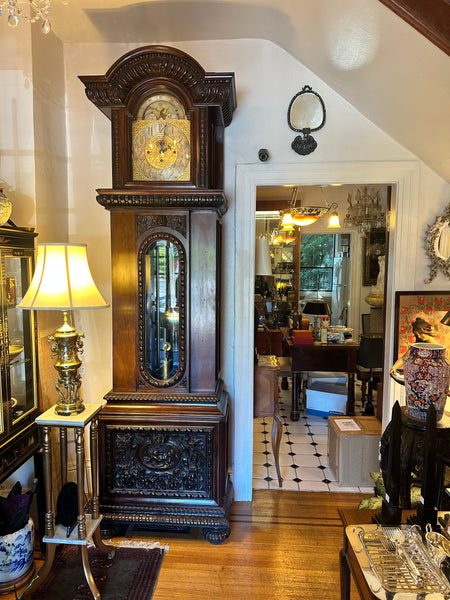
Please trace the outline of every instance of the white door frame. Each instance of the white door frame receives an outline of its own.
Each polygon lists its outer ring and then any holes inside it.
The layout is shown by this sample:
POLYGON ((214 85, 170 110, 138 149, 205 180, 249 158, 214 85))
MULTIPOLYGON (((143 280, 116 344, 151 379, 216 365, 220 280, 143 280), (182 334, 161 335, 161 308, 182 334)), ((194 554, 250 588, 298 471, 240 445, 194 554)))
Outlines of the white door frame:
POLYGON ((418 209, 420 166, 417 161, 396 162, 316 163, 301 164, 244 164, 236 166, 235 212, 234 347, 233 423, 231 443, 235 500, 248 501, 252 498, 253 428, 253 387, 254 327, 253 314, 256 190, 258 186, 283 185, 357 184, 394 185, 391 212, 389 220, 390 233, 386 307, 386 346, 389 350, 385 356, 384 402, 387 409, 383 413, 388 415, 393 404, 388 366, 392 364, 392 337, 394 313, 394 290, 411 289, 412 274, 415 270, 415 255, 408 244, 401 244, 401 239, 418 240, 418 209))

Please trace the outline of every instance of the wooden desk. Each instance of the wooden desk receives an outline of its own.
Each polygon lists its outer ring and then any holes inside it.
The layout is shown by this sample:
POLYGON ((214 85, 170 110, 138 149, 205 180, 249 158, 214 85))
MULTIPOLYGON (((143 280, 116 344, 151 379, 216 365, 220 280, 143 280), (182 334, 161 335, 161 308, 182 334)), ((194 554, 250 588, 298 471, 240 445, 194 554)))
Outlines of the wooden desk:
POLYGON ((354 407, 355 399, 354 390, 357 356, 360 344, 354 343, 347 343, 339 344, 314 342, 314 344, 297 345, 292 343, 292 339, 288 336, 288 328, 280 328, 283 335, 286 349, 292 360, 293 386, 291 420, 295 421, 299 420, 299 408, 298 401, 301 390, 302 380, 299 376, 300 373, 309 371, 344 372, 348 373, 348 390, 346 410, 346 415, 352 416, 355 414, 354 407))
POLYGON ((254 366, 254 418, 269 416, 273 416, 272 439, 272 448, 274 456, 277 475, 280 487, 282 487, 282 480, 279 463, 279 451, 282 433, 282 425, 279 410, 278 383, 279 364, 276 356, 264 356, 259 358, 258 364, 254 366))

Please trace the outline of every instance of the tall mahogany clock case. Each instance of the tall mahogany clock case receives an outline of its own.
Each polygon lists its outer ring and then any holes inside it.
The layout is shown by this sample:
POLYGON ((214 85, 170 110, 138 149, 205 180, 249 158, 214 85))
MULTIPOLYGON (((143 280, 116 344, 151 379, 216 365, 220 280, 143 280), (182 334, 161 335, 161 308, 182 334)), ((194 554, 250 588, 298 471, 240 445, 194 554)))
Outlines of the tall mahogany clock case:
POLYGON ((113 343, 113 388, 106 396, 107 403, 99 415, 100 467, 100 507, 106 526, 137 523, 150 528, 182 529, 198 525, 211 542, 222 542, 229 534, 229 517, 232 489, 228 474, 228 437, 229 399, 220 377, 219 335, 220 299, 220 219, 227 209, 223 186, 223 130, 230 123, 236 104, 233 73, 207 73, 192 57, 176 49, 162 46, 148 46, 131 51, 115 62, 104 76, 81 76, 88 98, 111 119, 113 188, 98 190, 97 201, 110 212, 111 232, 113 343))

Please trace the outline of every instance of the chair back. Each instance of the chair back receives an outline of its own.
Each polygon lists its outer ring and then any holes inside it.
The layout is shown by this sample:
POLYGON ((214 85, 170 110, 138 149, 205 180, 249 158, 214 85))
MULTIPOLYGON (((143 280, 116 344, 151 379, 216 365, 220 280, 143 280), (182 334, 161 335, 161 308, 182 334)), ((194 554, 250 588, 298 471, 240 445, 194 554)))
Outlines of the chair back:
POLYGON ((361 314, 362 334, 369 333, 370 333, 370 323, 371 317, 370 313, 361 314))
POLYGON ((366 368, 383 368, 383 347, 384 339, 381 334, 362 334, 360 337, 360 347, 357 356, 357 364, 366 368))

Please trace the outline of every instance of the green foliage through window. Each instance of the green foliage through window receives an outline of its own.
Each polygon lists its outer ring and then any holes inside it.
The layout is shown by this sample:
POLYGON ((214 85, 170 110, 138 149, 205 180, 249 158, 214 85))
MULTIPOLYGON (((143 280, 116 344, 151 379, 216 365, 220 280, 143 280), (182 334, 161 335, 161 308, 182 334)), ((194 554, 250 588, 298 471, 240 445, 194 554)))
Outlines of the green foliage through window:
POLYGON ((332 291, 333 275, 333 264, 335 245, 335 236, 331 234, 301 234, 300 279, 300 290, 305 291, 313 290, 328 291, 332 291))

